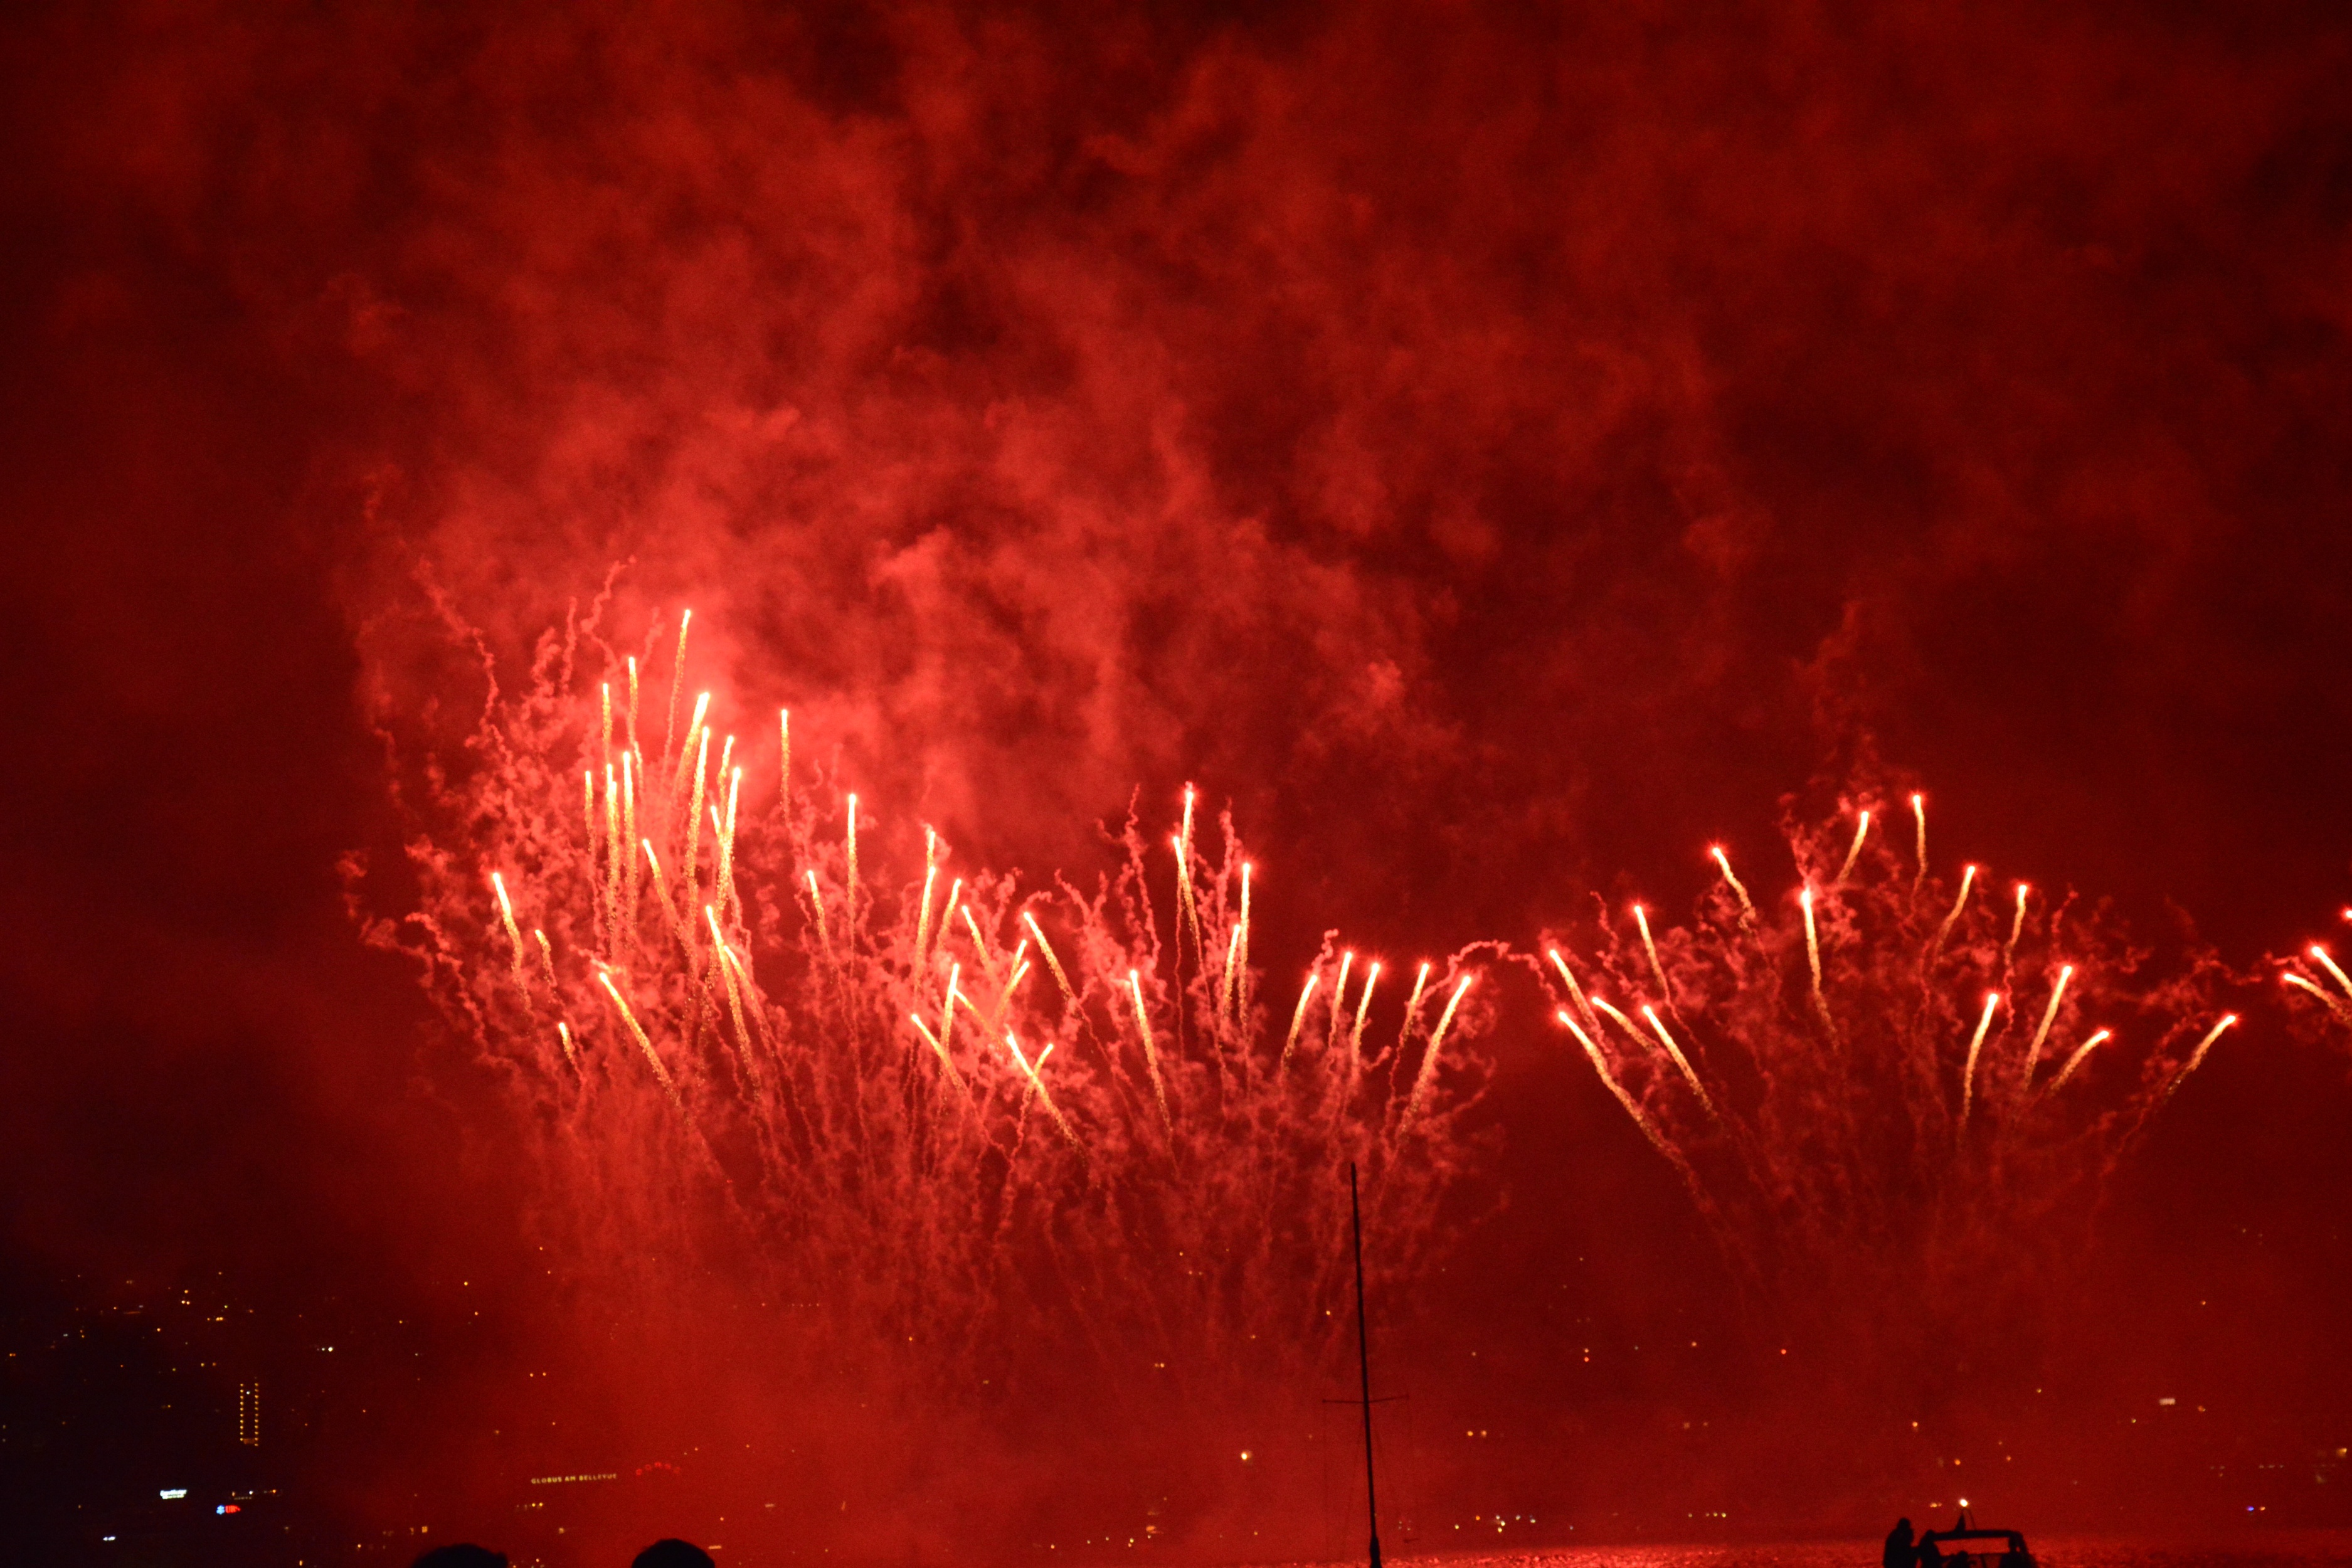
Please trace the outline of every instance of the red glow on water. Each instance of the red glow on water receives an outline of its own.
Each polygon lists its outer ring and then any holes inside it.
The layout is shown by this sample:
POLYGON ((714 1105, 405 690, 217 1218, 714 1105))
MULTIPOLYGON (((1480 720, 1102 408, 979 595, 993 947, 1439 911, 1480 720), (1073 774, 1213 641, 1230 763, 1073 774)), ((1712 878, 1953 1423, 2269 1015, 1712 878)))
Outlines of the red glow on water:
POLYGON ((2305 929, 2344 893, 2342 584, 2352 580, 2352 348, 2343 300, 2347 35, 2338 6, 1739 8, 1666 21, 1604 7, 696 5, 661 12, 199 5, 17 8, 7 19, 10 386, 0 484, 12 694, 5 1110, 10 1276, 82 1293, 130 1258, 433 1324, 428 1386, 288 1462, 366 1514, 526 1468, 573 1475, 658 1451, 800 1477, 836 1549, 895 1562, 1046 1540, 1052 1498, 1249 1558, 1238 1517, 1314 1518, 1311 1374, 1269 1434, 1182 1372, 1256 1357, 1251 1302, 1192 1242, 1304 1258, 1329 1240, 1307 1173, 1361 1135, 1445 1175, 1447 1266, 1384 1238, 1398 1357, 1422 1406, 1506 1405, 1580 1458, 1430 1459, 1431 1496, 1520 1485, 1688 1521, 1732 1497, 1853 1528, 1834 1477, 1909 1475, 1961 1452, 1901 1448, 1864 1372, 1900 1364, 1922 1410, 2043 1411, 2045 1501, 2181 1499, 2106 1402, 2184 1363, 2229 1390, 2230 1465, 2275 1437, 2300 1475, 2352 1394, 2336 1310, 2352 999, 2305 929), (544 814, 476 815, 487 670, 520 702, 570 604, 584 724, 544 814), (954 1365, 979 1394, 915 1440, 844 1373, 793 1383, 811 1321, 883 1321, 937 1300, 891 1376, 954 1365), (1923 1276, 1847 1329, 1815 1398, 1749 1382, 1829 1289, 1759 1287, 1742 1252, 1923 1276), (1933 1273, 2006 1230, 2021 1236, 2011 1334, 1958 1344, 1933 1273), (1246 916, 1223 863, 1179 887, 1165 842, 1196 779, 1195 856, 1227 803, 1275 869, 1246 916), (1938 834, 2037 874, 2029 908, 1958 908, 1910 771, 1938 779, 1938 834), (1159 948, 1082 913, 1132 811, 1159 948), (1413 1152, 1422 1053, 1442 1106, 1472 1039, 1496 1075, 1442 1147, 1413 1152), (1493 940, 1418 994, 1342 952, 1439 952, 1493 940), (782 1383, 851 1458, 769 1451, 782 1383), (926 826, 950 844, 923 933, 875 941, 920 893, 926 826), (343 892, 425 957, 413 972, 352 943, 343 892), (1066 1461, 1072 1434, 1150 1432, 1152 1462, 1066 1461), (704 800, 670 802, 684 730, 709 736, 704 800), (817 1051, 882 973, 861 1056, 817 1051), (1132 1389, 1165 1420, 1045 1418, 1132 1389), (1955 1104, 1985 992, 2008 998, 1986 1025, 1965 1135, 1955 1104), (1009 1261, 926 1272, 986 1222, 1009 1261), (1563 929, 1542 1000, 1520 949, 1550 920, 1563 929), (2095 1236, 2080 1227, 2090 1174, 2128 1158, 2095 1236), (760 1249, 813 1262, 763 1295, 744 1283, 760 1249), (1170 1148, 1213 1105, 1250 1136, 1170 1148), (970 1156, 929 1197, 908 1172, 950 1145, 970 1156), (943 1063, 981 1112, 931 1122, 943 1063), (1677 1318, 1721 1360, 1655 1361, 1677 1318), (784 777, 824 808, 768 830, 784 777), (443 763, 376 788, 386 746, 443 763), (2180 1083, 2221 1005, 2245 1019, 2180 1083), (700 662, 673 682, 688 602, 700 662))

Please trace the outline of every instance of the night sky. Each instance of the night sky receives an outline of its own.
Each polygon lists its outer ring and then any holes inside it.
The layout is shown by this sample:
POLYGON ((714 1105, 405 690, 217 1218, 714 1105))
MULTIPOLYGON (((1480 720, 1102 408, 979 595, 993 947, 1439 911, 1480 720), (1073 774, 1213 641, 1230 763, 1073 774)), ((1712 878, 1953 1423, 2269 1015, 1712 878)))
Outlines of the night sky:
MULTIPOLYGON (((1399 952, 1535 938, 1602 892, 1682 911, 1711 883, 1707 845, 1776 868, 1782 797, 1821 807, 1856 765, 1929 793, 1937 862, 2081 891, 2144 933, 2195 931, 2242 973, 2245 1020, 2131 1155, 2030 1354, 2067 1368, 2063 1406, 1989 1415, 2042 1457, 2016 1507, 2099 1523, 2160 1490, 2121 1426, 2167 1394, 2227 1412, 2214 1451, 2297 1458, 2352 1436, 2343 1207, 2352 1194, 2352 1037, 2286 1007, 2263 961, 2339 931, 2352 890, 2352 30, 2329 5, 1369 5, 573 7, 19 6, 2 23, 0 620, 10 697, 0 1143, 6 1273, 44 1303, 211 1270, 282 1312, 353 1301, 436 1327, 439 1372, 394 1422, 341 1438, 339 1505, 372 1518, 415 1487, 497 1491, 479 1432, 542 1322, 501 1100, 441 1029, 408 967, 363 945, 345 897, 396 905, 401 838, 380 731, 446 734, 480 698, 430 606, 446 595, 507 660, 611 581, 615 625, 695 612, 700 671, 865 791, 897 856, 932 821, 974 862, 1092 874, 1107 821, 1168 818, 1186 781, 1233 809, 1264 863, 1269 966, 1287 975, 1328 925, 1399 952)), ((1687 1204, 1528 989, 1486 1035, 1494 1152, 1461 1203, 1465 1239, 1393 1349, 1417 1405, 1423 1510, 1451 1520, 1539 1494, 1645 1531, 1736 1496, 1744 1521, 1883 1530, 1874 1483, 1773 1447, 1807 1405, 1775 1377, 1772 1310, 1738 1294, 1687 1204), (1685 1363, 1629 1351, 1667 1323, 1706 1347, 1685 1363), (1463 1457, 1433 1434, 1486 1427, 1511 1440, 1463 1457), (1680 1448, 1685 1420, 1736 1435, 1680 1448)), ((576 1368, 579 1406, 625 1426, 628 1392, 576 1368)))

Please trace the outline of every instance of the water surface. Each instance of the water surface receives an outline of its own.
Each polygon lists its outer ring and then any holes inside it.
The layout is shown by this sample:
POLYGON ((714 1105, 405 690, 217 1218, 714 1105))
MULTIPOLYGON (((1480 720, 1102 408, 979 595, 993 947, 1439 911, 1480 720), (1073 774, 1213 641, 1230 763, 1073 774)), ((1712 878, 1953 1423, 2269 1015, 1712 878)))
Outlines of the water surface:
MULTIPOLYGON (((2069 1536, 2029 1537, 2039 1568, 2331 1568, 2352 1564, 2352 1531, 2284 1531, 2200 1539, 2188 1534, 2154 1538, 2069 1536)), ((1465 1552, 1395 1559, 1399 1568, 1419 1562, 1447 1564, 1447 1568, 1878 1568, 1882 1542, 1876 1540, 1746 1546, 1635 1546, 1465 1552)))

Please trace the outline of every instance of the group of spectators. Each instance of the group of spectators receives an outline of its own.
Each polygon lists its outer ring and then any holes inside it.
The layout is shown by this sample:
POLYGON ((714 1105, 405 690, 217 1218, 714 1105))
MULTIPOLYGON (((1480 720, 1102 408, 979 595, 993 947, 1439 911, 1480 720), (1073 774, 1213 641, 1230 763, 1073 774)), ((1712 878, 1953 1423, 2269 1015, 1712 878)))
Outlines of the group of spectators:
MULTIPOLYGON (((436 1547, 415 1559, 413 1568, 510 1568, 507 1555, 470 1542, 436 1547)), ((631 1568, 717 1568, 712 1556, 685 1541, 672 1538, 656 1542, 636 1554, 631 1568)))

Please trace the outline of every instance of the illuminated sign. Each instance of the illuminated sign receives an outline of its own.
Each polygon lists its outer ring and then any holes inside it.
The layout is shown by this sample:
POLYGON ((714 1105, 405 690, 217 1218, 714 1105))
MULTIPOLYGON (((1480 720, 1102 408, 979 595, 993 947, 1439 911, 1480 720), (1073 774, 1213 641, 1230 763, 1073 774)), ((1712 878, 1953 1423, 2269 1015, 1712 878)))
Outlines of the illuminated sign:
POLYGON ((166 1489, 160 1490, 159 1497, 164 1500, 175 1500, 184 1499, 187 1495, 187 1489, 166 1489))

